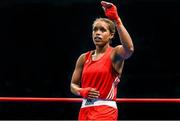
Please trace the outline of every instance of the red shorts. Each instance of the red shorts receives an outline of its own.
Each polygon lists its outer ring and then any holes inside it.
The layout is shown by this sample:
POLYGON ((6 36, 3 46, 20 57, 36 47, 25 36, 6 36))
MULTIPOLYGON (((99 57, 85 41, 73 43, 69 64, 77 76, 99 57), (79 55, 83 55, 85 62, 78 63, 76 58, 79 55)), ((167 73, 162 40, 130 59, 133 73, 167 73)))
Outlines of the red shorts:
POLYGON ((108 106, 104 105, 100 105, 102 106, 93 106, 82 108, 80 110, 78 120, 117 120, 118 116, 118 109, 108 106))

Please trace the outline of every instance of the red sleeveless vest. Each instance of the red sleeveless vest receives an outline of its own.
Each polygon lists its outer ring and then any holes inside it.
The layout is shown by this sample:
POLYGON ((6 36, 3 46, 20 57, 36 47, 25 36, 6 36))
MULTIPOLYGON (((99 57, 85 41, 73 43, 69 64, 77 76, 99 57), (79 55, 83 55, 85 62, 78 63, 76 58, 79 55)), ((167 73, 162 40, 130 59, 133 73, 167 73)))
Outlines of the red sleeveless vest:
POLYGON ((110 55, 112 51, 112 47, 108 47, 105 53, 100 59, 96 60, 92 60, 92 51, 88 51, 85 56, 85 61, 83 69, 81 82, 82 88, 90 87, 94 88, 100 92, 100 96, 99 99, 111 100, 115 100, 116 99, 117 91, 117 83, 121 81, 119 80, 118 76, 118 73, 116 72, 115 71, 112 66, 112 61, 110 57, 110 55))

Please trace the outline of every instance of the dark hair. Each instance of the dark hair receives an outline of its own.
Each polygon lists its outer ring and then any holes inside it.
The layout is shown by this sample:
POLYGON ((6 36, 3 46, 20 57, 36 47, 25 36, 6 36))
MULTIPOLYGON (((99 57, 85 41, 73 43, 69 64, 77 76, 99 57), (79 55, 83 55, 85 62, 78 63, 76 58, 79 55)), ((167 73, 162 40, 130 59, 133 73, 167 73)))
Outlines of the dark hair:
POLYGON ((116 31, 114 22, 107 18, 100 18, 102 17, 95 19, 93 23, 93 25, 94 27, 94 23, 97 21, 103 21, 109 25, 109 27, 108 25, 109 29, 110 33, 114 33, 114 35, 116 31))

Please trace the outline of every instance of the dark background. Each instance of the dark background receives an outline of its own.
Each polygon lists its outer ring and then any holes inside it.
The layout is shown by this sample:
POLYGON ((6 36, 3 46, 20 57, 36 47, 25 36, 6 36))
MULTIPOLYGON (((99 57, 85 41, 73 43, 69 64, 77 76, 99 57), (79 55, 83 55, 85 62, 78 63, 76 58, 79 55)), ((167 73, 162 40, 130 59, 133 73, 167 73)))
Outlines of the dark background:
MULTIPOLYGON (((1 0, 0 3, 0 97, 77 97, 72 94, 69 87, 72 73, 75 65, 76 60, 80 54, 95 48, 91 39, 91 27, 94 20, 98 17, 105 17, 99 0, 29 0, 1 0)), ((111 1, 118 6, 117 7, 122 20, 133 40, 135 48, 134 54, 130 59, 126 60, 124 70, 118 90, 118 98, 180 98, 180 64, 179 49, 180 33, 179 29, 180 25, 180 13, 179 15, 180 3, 178 0, 118 0, 111 1)), ((72 103, 24 102, 0 102, 0 119, 59 119, 76 120, 81 103, 72 103)), ((168 119, 180 119, 180 104, 156 103, 119 103, 119 119, 168 119)), ((113 41, 113 46, 117 45, 119 42, 117 32, 113 41)))

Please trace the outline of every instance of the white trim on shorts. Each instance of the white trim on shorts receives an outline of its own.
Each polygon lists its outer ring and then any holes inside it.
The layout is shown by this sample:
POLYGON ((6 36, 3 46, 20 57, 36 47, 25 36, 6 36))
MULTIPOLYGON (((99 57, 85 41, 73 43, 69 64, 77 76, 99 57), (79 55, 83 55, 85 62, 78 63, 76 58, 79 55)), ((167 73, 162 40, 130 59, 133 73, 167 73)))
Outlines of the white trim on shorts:
POLYGON ((107 100, 93 99, 95 100, 83 99, 81 107, 82 108, 93 106, 97 106, 106 105, 117 109, 117 105, 115 101, 107 100))

